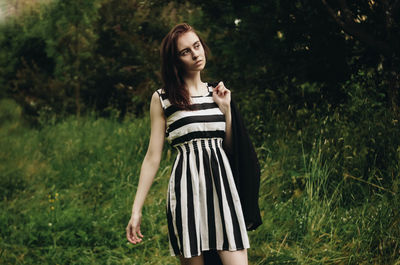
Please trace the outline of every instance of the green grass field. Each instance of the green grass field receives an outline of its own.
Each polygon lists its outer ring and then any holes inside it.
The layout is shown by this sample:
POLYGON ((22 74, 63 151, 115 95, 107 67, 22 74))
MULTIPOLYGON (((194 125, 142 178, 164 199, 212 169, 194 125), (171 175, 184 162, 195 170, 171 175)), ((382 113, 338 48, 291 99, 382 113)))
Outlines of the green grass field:
MULTIPOLYGON (((177 259, 169 255, 165 209, 166 189, 175 153, 166 143, 161 165, 145 203, 141 230, 144 235, 143 243, 136 245, 127 244, 125 228, 129 220, 140 169, 148 144, 150 128, 149 118, 126 117, 122 122, 111 119, 96 118, 94 114, 81 118, 70 117, 59 123, 45 123, 40 130, 28 128, 20 117, 21 110, 15 106, 6 114, 2 108, 2 118, 0 126, 0 264, 178 264, 177 259)), ((334 176, 332 161, 324 158, 322 146, 325 142, 317 140, 310 152, 302 148, 303 142, 285 135, 269 140, 276 147, 273 152, 266 146, 257 146, 262 168, 262 176, 259 200, 264 224, 255 231, 249 232, 251 247, 248 252, 250 264, 400 264, 400 227, 398 183, 390 190, 377 188, 350 177, 345 177, 332 188, 330 179, 334 176), (344 202, 349 192, 344 192, 350 182, 355 182, 361 193, 365 190, 373 190, 350 204, 344 202)))

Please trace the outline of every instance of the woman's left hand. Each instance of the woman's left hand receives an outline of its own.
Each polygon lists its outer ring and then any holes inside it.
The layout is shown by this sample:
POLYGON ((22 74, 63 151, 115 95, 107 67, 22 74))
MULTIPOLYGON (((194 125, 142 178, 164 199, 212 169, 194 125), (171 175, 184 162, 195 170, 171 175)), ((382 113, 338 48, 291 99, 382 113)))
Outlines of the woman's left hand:
POLYGON ((219 107, 222 113, 225 114, 229 112, 230 111, 231 91, 225 87, 222 81, 220 82, 219 82, 217 86, 213 88, 213 98, 219 107))

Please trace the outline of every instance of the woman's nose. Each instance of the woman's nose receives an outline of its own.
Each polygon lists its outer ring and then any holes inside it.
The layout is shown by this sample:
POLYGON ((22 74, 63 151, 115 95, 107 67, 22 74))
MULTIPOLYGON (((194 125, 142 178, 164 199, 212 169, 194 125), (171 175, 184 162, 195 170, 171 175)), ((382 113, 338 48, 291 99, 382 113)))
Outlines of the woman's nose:
POLYGON ((193 60, 197 58, 199 56, 197 51, 192 51, 192 58, 193 60))

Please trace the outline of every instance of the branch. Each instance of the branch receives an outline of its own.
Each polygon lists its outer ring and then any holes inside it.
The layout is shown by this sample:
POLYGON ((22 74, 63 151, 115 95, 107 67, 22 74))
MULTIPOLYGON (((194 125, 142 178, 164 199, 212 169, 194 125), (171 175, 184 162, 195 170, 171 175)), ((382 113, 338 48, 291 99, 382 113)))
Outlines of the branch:
POLYGON ((335 12, 329 5, 326 1, 327 0, 322 0, 322 2, 325 6, 330 14, 336 22, 340 27, 344 28, 345 24, 335 12))
POLYGON ((341 11, 343 12, 345 21, 342 20, 327 2, 326 0, 321 0, 327 9, 330 14, 339 26, 345 31, 349 34, 357 38, 371 47, 377 50, 381 53, 387 56, 393 56, 393 51, 389 45, 385 42, 377 40, 367 33, 362 26, 355 23, 353 18, 353 14, 350 9, 349 9, 345 0, 338 0, 342 10, 341 11))

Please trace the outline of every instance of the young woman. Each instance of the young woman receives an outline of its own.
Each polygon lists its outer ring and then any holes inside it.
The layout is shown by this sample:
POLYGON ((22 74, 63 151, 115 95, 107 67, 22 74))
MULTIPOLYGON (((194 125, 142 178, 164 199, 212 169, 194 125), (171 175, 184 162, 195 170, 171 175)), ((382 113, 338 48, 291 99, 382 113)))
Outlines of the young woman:
POLYGON ((128 241, 134 244, 141 243, 143 236, 140 230, 142 207, 160 163, 165 137, 178 152, 172 169, 168 187, 166 212, 168 225, 169 248, 172 256, 179 256, 181 264, 204 264, 203 251, 216 250, 224 265, 248 265, 247 250, 250 246, 239 196, 235 184, 227 154, 232 148, 231 92, 220 82, 214 87, 201 80, 201 72, 205 66, 209 48, 188 24, 179 24, 172 29, 163 40, 161 45, 163 89, 159 89, 153 94, 150 105, 151 133, 148 149, 141 168, 138 188, 133 205, 131 217, 126 229, 128 241))

